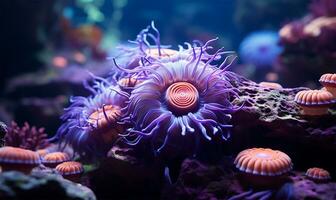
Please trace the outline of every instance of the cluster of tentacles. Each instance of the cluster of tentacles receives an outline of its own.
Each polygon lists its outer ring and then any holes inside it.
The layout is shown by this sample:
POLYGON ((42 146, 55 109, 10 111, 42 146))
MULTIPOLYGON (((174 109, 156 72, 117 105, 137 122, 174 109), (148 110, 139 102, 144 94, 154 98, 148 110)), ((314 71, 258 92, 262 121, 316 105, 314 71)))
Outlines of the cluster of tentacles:
POLYGON ((55 138, 62 142, 71 144, 82 156, 104 154, 118 138, 130 145, 136 145, 142 141, 150 141, 155 152, 159 152, 169 144, 181 138, 192 138, 195 147, 202 140, 209 141, 216 137, 226 140, 230 137, 230 124, 231 114, 240 108, 232 104, 232 100, 237 97, 236 89, 230 84, 233 74, 225 70, 231 65, 235 58, 230 52, 220 49, 211 55, 208 51, 213 48, 209 44, 217 39, 211 40, 204 44, 196 40, 191 44, 185 42, 186 48, 179 46, 179 50, 173 50, 168 46, 160 45, 160 33, 153 24, 140 32, 135 41, 131 41, 136 47, 123 47, 119 49, 120 55, 113 58, 113 70, 109 79, 104 79, 95 77, 94 86, 85 85, 94 94, 89 97, 72 97, 70 107, 66 111, 62 118, 65 122, 60 128, 55 138), (214 65, 219 59, 226 57, 220 64, 214 65), (148 40, 155 41, 153 46, 148 40))

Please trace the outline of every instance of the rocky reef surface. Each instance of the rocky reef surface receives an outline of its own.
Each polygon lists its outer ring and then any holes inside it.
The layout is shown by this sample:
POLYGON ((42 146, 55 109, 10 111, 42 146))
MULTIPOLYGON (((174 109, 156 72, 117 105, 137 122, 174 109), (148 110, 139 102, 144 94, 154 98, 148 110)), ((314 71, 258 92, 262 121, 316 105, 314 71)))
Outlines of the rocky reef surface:
POLYGON ((238 101, 245 101, 245 106, 239 111, 233 114, 233 122, 234 128, 232 136, 232 142, 228 145, 232 145, 232 149, 239 151, 245 148, 259 146, 270 147, 288 152, 293 161, 296 166, 306 168, 312 165, 322 165, 333 171, 336 166, 336 160, 330 159, 336 152, 336 119, 335 106, 329 109, 329 114, 324 116, 308 117, 301 115, 301 109, 294 101, 295 94, 299 91, 308 88, 291 88, 275 89, 262 87, 250 80, 242 79, 244 81, 236 82, 235 83, 240 92, 238 101))
POLYGON ((12 200, 21 199, 53 199, 57 200, 61 199, 72 200, 95 200, 96 198, 92 191, 88 188, 80 184, 77 184, 67 180, 58 175, 54 175, 46 173, 39 172, 35 172, 30 175, 25 175, 19 172, 12 171, 14 172, 5 172, 0 174, 0 199, 12 200))
POLYGON ((335 199, 335 191, 336 183, 332 181, 327 183, 315 183, 304 176, 304 172, 307 168, 317 166, 325 168, 334 174, 336 167, 336 161, 332 158, 336 151, 336 121, 335 108, 330 109, 329 115, 318 117, 305 117, 300 114, 301 109, 294 101, 294 97, 297 92, 308 88, 290 88, 276 89, 263 87, 256 83, 235 74, 230 74, 231 83, 238 89, 239 98, 234 100, 237 105, 244 103, 244 107, 232 115, 233 130, 229 141, 209 145, 217 148, 208 148, 209 144, 204 146, 202 155, 190 158, 180 157, 168 158, 163 155, 152 159, 145 147, 130 148, 122 145, 112 148, 107 158, 102 162, 100 167, 88 174, 90 184, 99 199, 109 199, 111 194, 121 194, 124 199, 134 199, 134 195, 139 199, 228 199, 335 199), (243 187, 239 181, 233 162, 235 155, 244 149, 253 147, 267 147, 284 151, 291 157, 294 164, 294 170, 290 173, 286 182, 278 188, 271 188, 264 190, 255 190, 243 187))
POLYGON ((194 159, 187 159, 183 162, 180 174, 176 183, 166 189, 162 199, 195 199, 202 200, 209 199, 213 200, 218 199, 229 199, 233 200, 254 199, 274 199, 278 200, 289 199, 336 199, 336 182, 324 183, 316 183, 306 178, 303 173, 294 171, 290 173, 287 183, 278 188, 275 188, 267 190, 255 190, 242 187, 237 179, 236 174, 233 170, 233 166, 222 163, 217 165, 210 165, 202 163, 194 159))

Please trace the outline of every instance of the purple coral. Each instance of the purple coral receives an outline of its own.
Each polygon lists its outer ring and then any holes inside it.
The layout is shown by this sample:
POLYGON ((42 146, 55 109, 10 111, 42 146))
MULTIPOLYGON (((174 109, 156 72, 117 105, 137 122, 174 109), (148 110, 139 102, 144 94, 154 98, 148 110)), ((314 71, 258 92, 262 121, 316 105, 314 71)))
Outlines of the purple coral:
POLYGON ((159 153, 170 140, 178 135, 187 136, 193 135, 196 145, 202 137, 210 141, 214 137, 220 137, 225 140, 229 139, 229 134, 231 114, 239 108, 233 105, 231 101, 237 95, 233 87, 228 80, 225 62, 217 67, 210 64, 213 61, 220 55, 226 53, 220 49, 205 62, 201 61, 206 59, 207 54, 205 50, 210 49, 209 42, 202 46, 193 47, 189 44, 190 49, 182 49, 175 55, 167 60, 161 60, 157 59, 149 62, 145 65, 134 69, 124 71, 131 72, 141 73, 145 71, 149 72, 144 81, 135 87, 131 94, 124 120, 134 125, 123 136, 127 143, 133 145, 137 145, 142 138, 150 139, 155 150, 159 153), (183 87, 176 90, 173 97, 169 91, 177 85, 183 85, 183 87), (193 105, 188 105, 191 100, 193 105))
POLYGON ((7 146, 17 147, 21 148, 36 151, 34 150, 42 149, 48 146, 49 144, 48 140, 47 139, 47 135, 44 131, 44 128, 38 128, 38 129, 34 126, 30 127, 30 125, 26 122, 25 122, 23 127, 19 127, 16 122, 12 122, 10 128, 9 126, 8 131, 6 134, 4 138, 4 145, 7 146))
POLYGON ((91 159, 92 158, 104 156, 115 140, 119 133, 123 133, 123 125, 117 124, 122 114, 122 109, 125 105, 126 98, 124 92, 121 91, 111 83, 101 78, 95 77, 96 79, 92 87, 85 83, 86 88, 92 92, 93 96, 85 97, 78 96, 70 98, 71 105, 65 109, 65 114, 60 118, 66 122, 58 129, 56 136, 51 140, 55 140, 65 144, 70 144, 79 155, 83 158, 91 159))

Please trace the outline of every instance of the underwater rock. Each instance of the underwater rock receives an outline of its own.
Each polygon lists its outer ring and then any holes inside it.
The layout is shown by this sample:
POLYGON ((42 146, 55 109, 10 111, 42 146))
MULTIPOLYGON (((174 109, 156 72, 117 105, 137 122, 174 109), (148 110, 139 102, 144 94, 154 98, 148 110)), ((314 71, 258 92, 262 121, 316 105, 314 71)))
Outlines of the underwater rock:
POLYGON ((121 146, 115 145, 108 153, 108 157, 101 161, 99 168, 88 173, 89 185, 96 194, 98 199, 147 199, 145 200, 154 199, 159 199, 163 174, 162 167, 156 162, 150 161, 146 162, 144 159, 145 155, 141 154, 139 150, 125 146, 121 146))
POLYGON ((303 167, 310 167, 309 165, 317 162, 327 166, 327 168, 334 169, 336 166, 336 161, 330 161, 327 157, 336 154, 336 126, 335 107, 329 108, 329 114, 317 117, 309 117, 303 116, 301 108, 294 101, 295 94, 308 88, 291 88, 275 89, 262 87, 256 83, 236 75, 238 79, 231 79, 232 85, 238 89, 239 93, 239 99, 236 99, 237 104, 244 102, 244 107, 232 115, 232 121, 233 127, 231 140, 229 144, 234 154, 244 149, 251 147, 269 147, 283 150, 291 153, 290 155, 294 160, 298 159, 297 163, 303 167), (325 155, 325 157, 318 156, 325 155))
POLYGON ((0 121, 0 142, 1 140, 0 144, 2 147, 4 142, 3 140, 8 131, 7 125, 5 123, 0 121))
POLYGON ((78 199, 87 200, 95 200, 96 198, 92 191, 88 188, 79 184, 74 183, 70 181, 64 179, 60 176, 56 175, 51 175, 44 173, 34 173, 29 176, 23 174, 19 172, 13 172, 5 172, 0 174, 0 199, 12 200, 25 199, 67 199, 80 200, 78 199))
POLYGON ((239 94, 239 98, 237 104, 244 102, 244 107, 239 111, 242 113, 237 112, 236 115, 240 115, 243 113, 247 115, 249 114, 256 114, 256 120, 264 122, 273 122, 278 120, 282 120, 303 121, 299 113, 299 106, 294 102, 294 98, 296 93, 307 88, 293 88, 289 89, 283 88, 270 88, 262 86, 252 81, 238 75, 234 74, 238 79, 230 79, 234 87, 238 88, 239 94))
POLYGON ((336 199, 336 184, 335 182, 323 183, 315 183, 314 181, 310 180, 306 177, 305 177, 304 173, 299 172, 295 172, 291 177, 291 178, 293 182, 292 183, 288 183, 284 185, 280 188, 276 194, 276 198, 277 200, 286 199, 305 200, 306 199, 323 200, 336 199))
POLYGON ((281 37, 280 42, 284 49, 283 53, 279 56, 279 65, 276 71, 280 74, 281 82, 291 87, 298 85, 303 85, 317 88, 319 85, 311 81, 317 79, 324 73, 332 72, 336 63, 335 60, 335 55, 336 49, 334 43, 336 36, 335 26, 336 22, 335 18, 336 14, 336 5, 335 1, 325 0, 320 0, 318 1, 312 1, 309 6, 310 8, 308 13, 300 19, 291 22, 287 24, 280 29, 279 33, 281 37), (297 75, 304 72, 304 76, 299 76, 297 75))
POLYGON ((234 176, 232 169, 232 165, 228 162, 221 165, 210 165, 202 163, 195 159, 186 159, 182 164, 179 176, 176 183, 170 186, 166 187, 162 195, 162 199, 197 199, 199 200, 204 199, 228 199, 228 197, 242 193, 243 193, 243 188, 239 184, 238 180, 234 176))
POLYGON ((213 165, 202 163, 195 159, 185 159, 182 165, 179 177, 176 183, 166 188, 161 199, 196 199, 200 200, 207 199, 215 200, 220 199, 240 200, 249 199, 273 199, 280 200, 287 199, 300 200, 309 199, 324 200, 335 199, 336 195, 336 182, 322 183, 315 183, 307 178, 303 172, 292 172, 287 182, 280 187, 276 188, 271 188, 263 190, 256 190, 246 189, 241 186, 237 178, 238 177, 230 164, 229 159, 219 164, 213 165))

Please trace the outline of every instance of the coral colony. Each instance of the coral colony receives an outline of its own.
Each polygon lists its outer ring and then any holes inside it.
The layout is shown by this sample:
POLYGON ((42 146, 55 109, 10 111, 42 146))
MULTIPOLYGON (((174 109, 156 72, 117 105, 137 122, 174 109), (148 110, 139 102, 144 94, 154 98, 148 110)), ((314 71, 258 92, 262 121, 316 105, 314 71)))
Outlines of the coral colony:
POLYGON ((214 137, 219 137, 226 140, 230 137, 230 126, 231 113, 239 109, 239 107, 232 105, 232 101, 237 95, 234 88, 228 80, 228 76, 232 75, 225 70, 232 63, 227 63, 227 58, 218 66, 211 64, 223 55, 230 53, 220 49, 212 55, 206 52, 212 48, 209 44, 217 39, 211 40, 204 44, 197 42, 193 44, 186 43, 187 48, 180 47, 179 51, 177 51, 161 46, 159 33, 152 22, 151 26, 141 31, 135 42, 138 47, 129 49, 121 49, 129 54, 131 60, 118 63, 118 58, 113 58, 114 66, 117 73, 109 79, 104 79, 95 77, 94 86, 88 88, 94 95, 87 98, 83 97, 72 97, 70 106, 62 117, 65 122, 58 131, 54 139, 71 144, 75 151, 84 157, 103 156, 120 135, 127 144, 135 145, 144 140, 150 141, 154 151, 159 152, 169 143, 171 137, 192 135, 195 148, 201 138, 210 140, 214 137), (149 39, 154 40, 155 44, 150 46, 149 39))
POLYGON ((5 146, 9 146, 18 147, 35 151, 35 150, 42 149, 48 146, 49 144, 48 140, 47 135, 44 131, 44 128, 40 128, 38 129, 35 127, 30 127, 28 123, 24 123, 24 127, 20 127, 14 122, 12 122, 10 128, 9 126, 8 131, 4 138, 4 144, 5 146))
MULTIPOLYGON (((29 175, 34 170, 48 170, 58 174, 71 181, 81 183, 85 168, 79 161, 85 161, 91 164, 108 156, 117 147, 121 152, 134 151, 140 146, 149 151, 152 158, 168 154, 174 149, 182 157, 197 158, 203 147, 213 146, 218 142, 224 142, 230 139, 230 131, 235 121, 230 119, 236 111, 259 111, 252 113, 254 119, 256 114, 261 119, 272 112, 276 113, 276 117, 263 120, 269 124, 273 121, 290 121, 290 127, 323 116, 328 122, 328 117, 332 118, 333 107, 336 102, 336 74, 323 74, 319 80, 323 88, 319 90, 309 90, 305 88, 283 88, 279 83, 262 82, 258 84, 226 70, 232 65, 236 57, 231 51, 224 51, 222 47, 215 52, 211 45, 217 38, 204 43, 197 41, 180 46, 178 51, 160 43, 160 34, 153 23, 139 33, 135 41, 131 41, 135 46, 129 47, 123 46, 119 48, 120 54, 111 58, 112 70, 111 74, 105 78, 98 77, 92 74, 92 82, 84 82, 85 88, 92 93, 87 97, 77 96, 70 98, 70 104, 61 118, 63 122, 54 136, 48 140, 43 128, 30 127, 26 122, 21 129, 14 121, 8 129, 4 124, 0 124, 1 134, 5 134, 4 139, 5 147, 0 147, 0 165, 3 171, 17 170, 29 175), (276 103, 270 105, 265 102, 269 99, 276 103)), ((292 159, 284 152, 274 149, 253 147, 241 151, 232 163, 235 168, 235 173, 242 188, 246 185, 249 191, 239 190, 234 194, 225 188, 227 195, 231 195, 231 199, 273 199, 277 188, 283 185, 277 195, 284 199, 291 199, 292 192, 289 179, 293 179, 290 173, 293 167, 292 159)), ((311 180, 316 183, 327 182, 332 179, 330 173, 322 168, 315 167, 308 169, 301 181, 311 180)), ((164 170, 164 175, 172 186, 168 163, 164 170)), ((191 177, 190 173, 186 177, 180 175, 174 186, 178 186, 186 178, 191 177)), ((231 186, 231 177, 225 175, 225 187, 231 186)), ((261 51, 268 51, 269 46, 262 47, 261 51)), ((191 170, 197 172, 195 163, 194 163, 191 170)), ((184 163, 198 162, 186 159, 184 163)), ((186 167, 181 164, 181 172, 186 167)), ((203 171, 212 169, 204 167, 203 171)), ((167 156, 161 156, 160 161, 167 156)), ((271 52, 272 56, 278 52, 271 52)), ((199 180, 209 179, 203 177, 199 180)))

